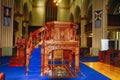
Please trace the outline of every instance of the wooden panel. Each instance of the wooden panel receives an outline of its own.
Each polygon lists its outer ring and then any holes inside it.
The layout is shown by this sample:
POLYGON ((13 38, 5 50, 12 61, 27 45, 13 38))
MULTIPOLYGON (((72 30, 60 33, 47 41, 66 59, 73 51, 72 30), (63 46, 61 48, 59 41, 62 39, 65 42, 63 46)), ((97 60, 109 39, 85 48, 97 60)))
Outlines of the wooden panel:
POLYGON ((85 27, 85 33, 93 32, 92 31, 92 23, 88 23, 90 24, 86 24, 85 27))
POLYGON ((72 52, 71 50, 64 50, 64 58, 65 60, 69 60, 69 58, 72 52))
POLYGON ((119 23, 120 19, 120 15, 108 15, 108 25, 109 27, 114 26, 120 26, 120 21, 119 23))
POLYGON ((63 50, 55 50, 53 55, 55 59, 61 59, 63 57, 62 53, 63 55, 63 50))

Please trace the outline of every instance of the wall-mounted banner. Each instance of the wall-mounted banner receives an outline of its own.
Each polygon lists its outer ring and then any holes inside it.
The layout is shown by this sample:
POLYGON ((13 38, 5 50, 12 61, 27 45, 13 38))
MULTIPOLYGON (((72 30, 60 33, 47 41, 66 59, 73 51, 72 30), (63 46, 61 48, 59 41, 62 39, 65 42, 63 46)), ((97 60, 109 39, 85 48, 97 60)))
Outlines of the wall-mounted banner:
POLYGON ((95 28, 100 28, 101 27, 102 17, 102 10, 96 10, 95 13, 95 28))
POLYGON ((3 17, 4 21, 3 19, 4 23, 3 22, 4 26, 10 26, 11 20, 11 8, 9 7, 4 6, 4 19, 3 17))

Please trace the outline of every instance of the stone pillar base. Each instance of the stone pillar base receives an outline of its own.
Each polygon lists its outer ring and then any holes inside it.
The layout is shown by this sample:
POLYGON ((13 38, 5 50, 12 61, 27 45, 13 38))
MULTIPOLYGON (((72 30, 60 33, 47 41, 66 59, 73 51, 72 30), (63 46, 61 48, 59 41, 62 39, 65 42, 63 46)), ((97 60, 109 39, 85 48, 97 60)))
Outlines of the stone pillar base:
POLYGON ((12 56, 12 47, 2 47, 2 56, 12 56))
POLYGON ((91 56, 98 56, 98 55, 100 48, 90 48, 90 52, 91 56))

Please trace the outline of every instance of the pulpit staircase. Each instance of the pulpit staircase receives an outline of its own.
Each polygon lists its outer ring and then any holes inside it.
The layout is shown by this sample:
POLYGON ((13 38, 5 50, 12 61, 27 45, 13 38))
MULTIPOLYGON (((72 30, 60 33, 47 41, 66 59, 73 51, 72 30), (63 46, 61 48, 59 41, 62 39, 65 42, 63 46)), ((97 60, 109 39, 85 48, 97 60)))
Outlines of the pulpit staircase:
POLYGON ((26 76, 31 75, 40 75, 41 73, 41 49, 42 49, 40 44, 38 43, 41 42, 42 34, 42 33, 44 30, 43 26, 42 28, 40 28, 33 32, 33 34, 31 31, 29 38, 26 49, 26 73, 25 71, 26 76), (38 34, 41 33, 41 35, 38 34))
POLYGON ((41 46, 39 44, 38 48, 34 48, 34 49, 30 57, 29 67, 28 71, 28 75, 40 75, 41 73, 40 74, 41 66, 41 46))
MULTIPOLYGON (((72 78, 77 76, 75 74, 80 72, 79 67, 79 42, 75 39, 76 33, 76 24, 71 22, 60 22, 55 21, 53 22, 49 22, 44 25, 44 27, 42 27, 32 33, 32 31, 30 34, 26 49, 26 76, 32 74, 32 75, 37 74, 42 75, 40 76, 44 76, 49 73, 49 77, 54 78, 61 78, 57 72, 56 73, 56 69, 64 69, 67 75, 64 77, 67 77, 72 78), (60 58, 62 61, 66 58, 64 57, 63 56, 68 55, 68 52, 63 52, 63 54, 59 56, 62 56, 63 57, 58 57, 59 55, 57 52, 56 56, 54 52, 53 53, 51 52, 57 50, 66 50, 71 51, 68 58, 69 62, 69 65, 60 64, 62 65, 50 64, 49 66, 49 60, 53 60, 52 61, 56 59, 56 60, 60 58), (74 72, 72 72, 70 68, 72 64, 72 55, 73 55, 75 63, 74 66, 74 72), (39 43, 43 46, 41 47, 35 48, 36 44, 38 44, 39 43), (51 53, 52 53, 52 58, 51 59, 51 55, 50 57, 51 53), (55 74, 50 75, 52 73, 50 71, 55 74)), ((60 74, 61 76, 61 73, 60 74)))

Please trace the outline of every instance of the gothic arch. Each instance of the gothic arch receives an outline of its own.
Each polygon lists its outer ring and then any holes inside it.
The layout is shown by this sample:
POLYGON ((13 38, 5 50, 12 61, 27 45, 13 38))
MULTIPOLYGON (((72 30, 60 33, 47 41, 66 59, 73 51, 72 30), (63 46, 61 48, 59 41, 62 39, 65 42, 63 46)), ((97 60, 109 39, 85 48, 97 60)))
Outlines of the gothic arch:
POLYGON ((20 13, 22 13, 19 11, 22 11, 22 0, 15 0, 14 8, 15 12, 20 13))
POLYGON ((79 22, 80 18, 80 12, 81 14, 80 7, 78 6, 76 6, 74 13, 74 18, 75 22, 79 22))
POLYGON ((74 17, 72 13, 70 15, 70 21, 73 22, 74 22, 74 17))
POLYGON ((28 7, 27 3, 24 3, 23 8, 23 17, 25 21, 28 21, 29 19, 29 14, 28 7))
POLYGON ((108 3, 108 14, 115 14, 113 15, 119 14, 120 1, 120 0, 109 0, 108 3))
POLYGON ((87 17, 87 23, 92 23, 92 5, 91 5, 88 10, 86 17, 87 17))
POLYGON ((92 1, 90 0, 83 0, 83 2, 81 8, 81 17, 86 17, 89 7, 92 5, 92 1))
POLYGON ((29 25, 31 25, 32 21, 32 12, 29 12, 29 25))

